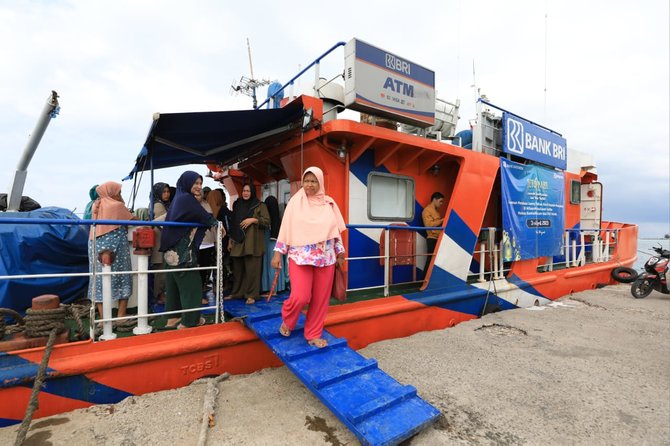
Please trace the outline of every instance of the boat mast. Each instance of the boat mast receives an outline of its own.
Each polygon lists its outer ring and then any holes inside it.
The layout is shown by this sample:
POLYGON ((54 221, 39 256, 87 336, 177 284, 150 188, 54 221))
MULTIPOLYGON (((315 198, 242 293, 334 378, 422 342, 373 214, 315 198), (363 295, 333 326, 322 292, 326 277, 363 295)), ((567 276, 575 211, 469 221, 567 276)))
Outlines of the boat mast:
POLYGON ((25 147, 16 169, 9 191, 7 199, 7 211, 17 211, 19 210, 27 173, 27 169, 34 154, 51 119, 56 117, 60 109, 58 101, 58 94, 54 91, 52 91, 46 102, 33 131, 25 147))

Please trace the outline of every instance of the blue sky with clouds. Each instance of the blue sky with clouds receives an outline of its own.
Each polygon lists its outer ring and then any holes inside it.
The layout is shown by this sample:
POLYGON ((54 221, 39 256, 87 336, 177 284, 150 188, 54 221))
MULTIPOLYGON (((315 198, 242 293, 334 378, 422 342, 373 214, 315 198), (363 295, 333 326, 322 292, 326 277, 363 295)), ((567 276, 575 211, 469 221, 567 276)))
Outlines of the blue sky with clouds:
MULTIPOLYGON (((90 186, 110 179, 119 180, 127 175, 144 141, 154 112, 249 109, 250 98, 231 94, 230 84, 249 74, 246 38, 251 40, 255 76, 284 82, 334 43, 357 37, 436 71, 437 96, 450 101, 461 99, 460 130, 474 117, 474 83, 494 103, 564 134, 570 147, 593 154, 604 189, 604 218, 639 223, 643 237, 670 234, 669 15, 667 0, 631 1, 515 1, 473 0, 354 2, 345 0, 331 3, 305 1, 248 3, 213 1, 0 1, 0 157, 0 189, 6 191, 21 152, 51 89, 59 92, 62 112, 50 125, 30 166, 25 193, 43 204, 83 209, 90 186)), ((320 74, 330 78, 343 68, 341 51, 325 61, 320 74)), ((158 171, 155 179, 174 184, 181 170, 158 171)), ((148 199, 149 186, 146 177, 140 191, 139 204, 148 199)), ((132 185, 124 182, 124 196, 128 198, 132 185)), ((301 87, 308 88, 309 75, 301 87)))

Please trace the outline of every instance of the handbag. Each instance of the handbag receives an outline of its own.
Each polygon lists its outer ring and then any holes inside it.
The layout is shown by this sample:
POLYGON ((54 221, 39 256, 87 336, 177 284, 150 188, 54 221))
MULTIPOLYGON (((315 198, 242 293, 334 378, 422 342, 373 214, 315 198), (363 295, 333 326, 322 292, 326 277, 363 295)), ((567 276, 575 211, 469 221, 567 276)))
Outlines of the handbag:
POLYGON ((332 288, 331 292, 331 296, 339 301, 345 301, 347 296, 346 297, 347 283, 347 274, 344 269, 336 266, 334 276, 332 288))

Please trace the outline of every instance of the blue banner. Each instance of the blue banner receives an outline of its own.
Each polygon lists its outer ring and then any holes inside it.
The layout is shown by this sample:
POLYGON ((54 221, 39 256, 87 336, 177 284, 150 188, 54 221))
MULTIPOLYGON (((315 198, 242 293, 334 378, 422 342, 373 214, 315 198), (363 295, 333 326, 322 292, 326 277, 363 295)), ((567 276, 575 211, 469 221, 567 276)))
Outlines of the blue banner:
POLYGON ((503 152, 511 154, 554 167, 565 170, 567 166, 567 144, 565 139, 558 134, 504 111, 502 119, 503 131, 503 152))
POLYGON ((565 185, 563 173, 536 165, 524 165, 501 158, 501 179, 503 218, 502 252, 504 261, 513 261, 548 256, 559 255, 564 228, 565 185))

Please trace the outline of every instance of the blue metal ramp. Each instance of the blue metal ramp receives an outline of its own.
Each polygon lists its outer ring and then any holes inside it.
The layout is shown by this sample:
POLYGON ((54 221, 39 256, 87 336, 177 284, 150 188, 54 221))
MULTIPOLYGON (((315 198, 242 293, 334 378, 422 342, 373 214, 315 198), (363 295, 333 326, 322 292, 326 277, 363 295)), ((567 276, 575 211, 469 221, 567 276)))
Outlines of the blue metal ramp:
POLYGON ((238 300, 225 302, 225 311, 235 317, 244 318, 247 327, 253 330, 303 383, 311 391, 349 428, 363 445, 395 445, 417 433, 437 420, 440 415, 438 410, 420 398, 413 386, 404 386, 378 368, 376 360, 365 358, 349 347, 345 339, 339 339, 325 331, 323 336, 328 342, 328 347, 321 349, 308 345, 303 336, 304 314, 289 338, 279 334, 282 299, 275 298, 269 303, 260 300, 256 305, 247 305, 238 300))

